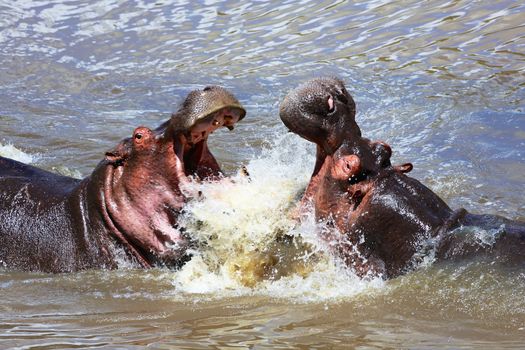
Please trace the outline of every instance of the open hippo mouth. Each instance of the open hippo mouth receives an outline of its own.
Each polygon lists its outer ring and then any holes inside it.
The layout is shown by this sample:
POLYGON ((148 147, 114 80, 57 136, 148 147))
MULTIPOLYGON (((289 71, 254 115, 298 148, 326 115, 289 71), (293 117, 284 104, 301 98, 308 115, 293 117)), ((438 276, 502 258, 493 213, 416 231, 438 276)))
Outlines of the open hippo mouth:
POLYGON ((225 107, 213 113, 200 119, 185 132, 179 135, 180 145, 174 145, 178 158, 183 161, 184 174, 188 176, 196 176, 201 179, 214 178, 221 175, 220 168, 215 159, 209 150, 207 142, 210 135, 220 128, 226 128, 231 131, 234 129, 234 125, 244 117, 244 110, 233 107, 225 107))
POLYGON ((106 209, 106 221, 114 234, 128 249, 144 267, 159 263, 170 266, 177 265, 184 261, 192 241, 184 229, 177 226, 177 219, 185 203, 193 195, 187 185, 192 181, 213 178, 221 175, 220 167, 208 148, 207 143, 208 136, 220 127, 225 127, 232 130, 235 124, 245 116, 245 110, 231 93, 221 87, 213 86, 190 93, 179 110, 169 120, 153 131, 145 127, 136 128, 132 137, 124 140, 113 150, 106 153, 106 166, 104 178, 104 201, 106 209))
POLYGON ((209 135, 221 127, 225 127, 231 131, 234 129, 234 124, 240 120, 243 115, 242 110, 235 108, 226 107, 199 120, 192 126, 190 128, 186 135, 188 144, 189 146, 193 146, 207 139, 209 135))
POLYGON ((244 118, 246 113, 243 107, 233 95, 225 89, 217 86, 209 86, 201 90, 192 91, 188 96, 179 110, 172 115, 171 119, 155 131, 162 132, 173 139, 173 148, 177 158, 181 163, 176 165, 180 175, 195 176, 202 179, 221 176, 220 167, 208 148, 207 141, 210 134, 222 127, 233 130, 236 123, 244 118))
MULTIPOLYGON (((360 128, 355 121, 355 102, 340 79, 334 78, 319 78, 308 81, 287 94, 280 106, 280 118, 290 131, 317 145, 316 162, 312 176, 302 201, 303 206, 324 200, 317 198, 325 192, 319 192, 319 188, 328 185, 335 194, 335 187, 346 196, 350 195, 350 201, 353 208, 357 208, 365 194, 370 188, 371 180, 384 169, 391 166, 390 159, 392 151, 389 145, 382 141, 374 142, 362 137, 360 128), (324 179, 327 175, 330 179, 324 179)), ((323 216, 324 205, 316 205, 318 216, 323 216)))

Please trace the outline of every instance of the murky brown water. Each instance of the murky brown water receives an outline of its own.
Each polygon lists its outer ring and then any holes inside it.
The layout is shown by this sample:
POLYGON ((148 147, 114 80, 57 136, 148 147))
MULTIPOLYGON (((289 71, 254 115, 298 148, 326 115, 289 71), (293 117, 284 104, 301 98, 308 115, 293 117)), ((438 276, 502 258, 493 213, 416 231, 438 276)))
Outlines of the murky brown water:
POLYGON ((0 348, 41 349, 74 348, 232 348, 365 349, 388 348, 523 348, 525 343, 525 271, 480 261, 427 266, 393 281, 363 281, 340 269, 330 257, 317 250, 313 271, 284 271, 281 279, 264 278, 247 283, 245 277, 256 272, 259 257, 245 247, 265 245, 279 230, 294 234, 315 247, 317 241, 312 226, 295 227, 283 213, 306 182, 313 166, 313 147, 285 130, 278 118, 278 104, 287 91, 307 79, 322 75, 337 75, 345 80, 358 105, 358 121, 367 137, 386 140, 393 147, 395 160, 414 162, 413 175, 432 188, 452 206, 525 220, 525 5, 516 1, 483 2, 461 1, 371 1, 352 3, 345 1, 291 1, 269 2, 203 1, 0 1, 0 154, 75 176, 87 176, 106 151, 140 124, 154 127, 164 121, 191 89, 217 83, 234 91, 249 112, 235 132, 218 132, 212 136, 211 147, 225 169, 233 175, 241 164, 247 163, 253 182, 204 188, 207 200, 191 205, 186 223, 200 222, 202 234, 222 237, 180 271, 93 271, 57 276, 0 271, 0 348))

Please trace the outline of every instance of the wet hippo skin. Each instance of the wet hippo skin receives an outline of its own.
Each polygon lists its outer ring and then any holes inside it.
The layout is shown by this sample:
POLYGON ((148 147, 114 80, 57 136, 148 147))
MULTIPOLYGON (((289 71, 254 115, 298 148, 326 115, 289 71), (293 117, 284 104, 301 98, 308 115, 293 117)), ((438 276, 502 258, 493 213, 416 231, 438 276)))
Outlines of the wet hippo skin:
POLYGON ((390 163, 391 147, 383 142, 374 142, 362 137, 359 127, 355 121, 355 103, 341 80, 334 78, 320 78, 306 82, 288 94, 280 105, 280 117, 289 130, 317 145, 316 162, 312 176, 300 204, 300 211, 313 209, 317 220, 325 222, 326 226, 320 233, 339 257, 360 276, 381 276, 388 278, 397 276, 416 266, 425 254, 433 254, 437 260, 448 260, 476 256, 487 255, 509 263, 525 263, 525 223, 513 221, 494 215, 473 215, 462 209, 454 211, 432 191, 417 180, 406 175, 413 168, 411 163, 394 166, 390 163), (477 227, 491 233, 491 244, 479 244, 465 227, 477 227))
POLYGON ((66 272, 97 268, 116 268, 122 260, 146 268, 156 265, 178 266, 188 259, 186 251, 192 240, 177 226, 177 217, 187 198, 193 195, 188 188, 189 176, 202 179, 220 176, 221 172, 218 163, 208 149, 207 142, 208 135, 221 126, 232 129, 235 123, 244 117, 245 110, 231 93, 221 87, 211 86, 190 93, 179 110, 167 121, 154 131, 144 127, 136 128, 131 137, 123 140, 113 149, 107 152, 104 158, 87 178, 79 180, 59 175, 0 156, 0 266, 16 270, 51 272, 66 272))

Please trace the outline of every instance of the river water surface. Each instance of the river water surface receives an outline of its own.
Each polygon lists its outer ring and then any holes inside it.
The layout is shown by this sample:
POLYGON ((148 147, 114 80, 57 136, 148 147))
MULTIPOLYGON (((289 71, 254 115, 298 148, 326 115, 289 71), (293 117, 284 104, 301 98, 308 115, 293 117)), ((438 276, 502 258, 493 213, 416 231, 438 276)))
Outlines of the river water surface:
POLYGON ((525 348, 525 270, 483 261, 443 264, 426 261, 415 271, 390 281, 358 279, 351 271, 343 270, 317 239, 313 218, 297 226, 287 214, 312 172, 315 147, 286 131, 278 117, 278 104, 288 91, 309 78, 328 75, 341 76, 358 105, 357 121, 366 137, 388 141, 394 151, 394 162, 413 162, 413 175, 436 192, 454 208, 463 207, 474 213, 491 213, 525 221, 525 4, 518 1, 211 1, 147 1, 133 0, 73 1, 0 1, 0 154, 74 177, 87 177, 106 151, 141 125, 156 127, 171 114, 189 91, 214 83, 231 89, 249 112, 234 132, 220 131, 211 136, 210 146, 224 169, 236 183, 202 184, 203 200, 189 204, 184 221, 206 245, 181 271, 124 269, 55 275, 22 273, 0 270, 0 349, 123 348, 186 349, 213 348, 298 349, 463 348, 525 348), (237 174, 240 165, 247 165, 251 182, 237 174), (294 244, 278 242, 283 233, 295 237, 294 244))

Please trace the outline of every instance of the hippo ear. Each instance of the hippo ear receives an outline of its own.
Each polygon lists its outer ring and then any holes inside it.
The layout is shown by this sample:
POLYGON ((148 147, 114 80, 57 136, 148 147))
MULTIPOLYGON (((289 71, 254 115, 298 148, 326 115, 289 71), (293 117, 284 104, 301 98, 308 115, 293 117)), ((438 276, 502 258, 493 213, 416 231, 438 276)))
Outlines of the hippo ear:
POLYGON ((406 173, 410 172, 413 168, 413 165, 410 163, 405 163, 405 164, 393 166, 394 170, 402 173, 406 173))
POLYGON ((124 160, 128 158, 131 152, 131 139, 127 138, 119 143, 116 147, 110 150, 105 153, 105 160, 111 164, 121 165, 124 160))

